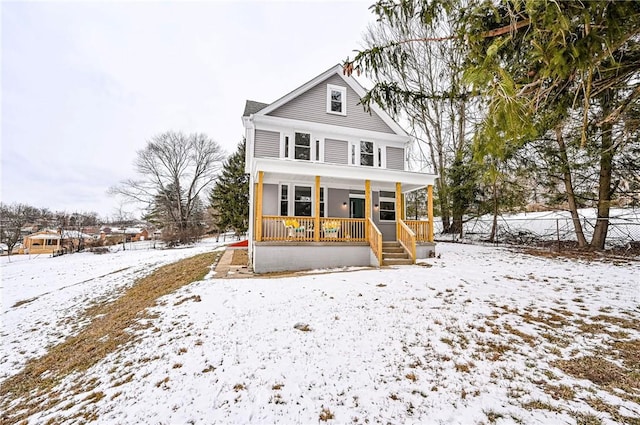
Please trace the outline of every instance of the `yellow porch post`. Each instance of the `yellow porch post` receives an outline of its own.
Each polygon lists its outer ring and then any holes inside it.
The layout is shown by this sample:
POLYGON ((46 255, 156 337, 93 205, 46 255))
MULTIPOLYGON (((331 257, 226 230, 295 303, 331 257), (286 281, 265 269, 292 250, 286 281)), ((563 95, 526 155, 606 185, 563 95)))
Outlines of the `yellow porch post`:
POLYGON ((263 182, 264 172, 259 170, 258 174, 258 178, 256 198, 256 231, 255 240, 259 242, 262 240, 262 223, 263 201, 263 182))
POLYGON ((428 224, 428 242, 433 242, 434 238, 434 229, 433 206, 433 185, 427 185, 427 202, 428 224))
POLYGON ((365 180, 365 239, 369 241, 369 231, 370 233, 369 224, 369 220, 371 217, 371 184, 370 180, 365 180))
POLYGON ((314 217, 315 221, 314 228, 315 228, 314 233, 314 241, 320 241, 320 189, 321 191, 320 184, 320 176, 315 176, 315 206, 314 217))
POLYGON ((405 193, 401 194, 401 216, 400 216, 402 220, 406 220, 406 204, 405 193))
POLYGON ((402 217, 401 214, 402 204, 401 183, 397 181, 396 186, 396 209, 395 207, 396 213, 396 241, 398 237, 398 236, 400 232, 400 221, 402 217))

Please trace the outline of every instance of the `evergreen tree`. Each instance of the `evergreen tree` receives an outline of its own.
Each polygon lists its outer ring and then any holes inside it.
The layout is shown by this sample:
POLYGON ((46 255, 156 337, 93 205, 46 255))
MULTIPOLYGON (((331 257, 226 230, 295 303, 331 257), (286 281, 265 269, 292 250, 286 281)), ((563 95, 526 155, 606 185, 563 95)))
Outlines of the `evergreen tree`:
POLYGON ((222 173, 215 184, 210 196, 210 204, 212 208, 216 213, 214 217, 218 228, 221 230, 232 228, 236 234, 241 234, 246 232, 248 228, 249 214, 249 177, 245 172, 245 157, 246 141, 244 140, 239 144, 235 153, 227 159, 223 166, 222 173))
MULTIPOLYGON (((607 231, 610 205, 622 179, 632 182, 636 179, 637 169, 617 169, 629 163, 629 152, 637 151, 638 115, 640 96, 640 2, 600 0, 586 2, 531 0, 402 0, 398 2, 381 0, 372 7, 379 19, 394 27, 401 27, 417 17, 425 28, 434 29, 452 23, 451 32, 440 37, 409 38, 371 47, 357 54, 354 60, 345 62, 345 73, 360 72, 362 67, 375 70, 385 67, 389 61, 402 64, 407 59, 400 46, 409 43, 455 41, 450 44, 456 52, 463 52, 464 81, 471 89, 470 93, 481 98, 486 115, 477 127, 474 160, 491 164, 511 159, 508 154, 542 138, 549 138, 556 143, 564 189, 579 240, 581 233, 577 211, 575 164, 571 160, 565 141, 571 133, 577 132, 582 156, 596 172, 589 175, 594 191, 592 205, 596 207, 598 219, 590 246, 596 249, 604 248, 607 231)), ((425 90, 405 90, 394 84, 377 83, 362 101, 382 103, 393 111, 407 101, 416 102, 435 95, 425 90)), ((498 183, 497 175, 493 174, 492 182, 498 183)), ((502 168, 493 165, 494 172, 502 168)), ((458 202, 462 208, 466 202, 458 202)))

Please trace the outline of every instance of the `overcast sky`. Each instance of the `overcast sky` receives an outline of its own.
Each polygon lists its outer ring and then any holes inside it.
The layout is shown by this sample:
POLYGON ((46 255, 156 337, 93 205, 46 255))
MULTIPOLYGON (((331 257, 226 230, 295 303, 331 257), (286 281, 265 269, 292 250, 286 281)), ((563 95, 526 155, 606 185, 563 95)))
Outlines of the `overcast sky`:
POLYGON ((111 217, 120 206, 118 200, 106 194, 108 187, 134 175, 133 160, 152 136, 168 130, 205 133, 221 144, 228 154, 234 151, 243 134, 241 116, 246 98, 270 103, 345 59, 362 46, 362 34, 373 17, 368 9, 373 0, 353 2, 61 2, 1 2, 1 130, 2 202, 21 202, 54 210, 95 211, 104 217, 111 217))

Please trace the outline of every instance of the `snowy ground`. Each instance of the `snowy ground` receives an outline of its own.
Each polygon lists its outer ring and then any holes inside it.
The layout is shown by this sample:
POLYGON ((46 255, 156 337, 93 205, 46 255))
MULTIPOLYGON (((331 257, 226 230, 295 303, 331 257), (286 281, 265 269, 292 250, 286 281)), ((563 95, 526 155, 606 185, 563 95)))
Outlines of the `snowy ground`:
MULTIPOLYGON (((560 368, 561 361, 604 356, 617 366, 624 366, 622 359, 614 355, 616 343, 640 340, 640 262, 609 263, 535 257, 498 248, 448 244, 437 245, 442 258, 426 259, 422 265, 269 279, 205 279, 162 299, 148 328, 138 331, 140 338, 78 376, 71 376, 55 390, 67 395, 64 409, 58 404, 32 416, 30 423, 66 420, 81 411, 91 412, 99 423, 317 423, 324 420, 335 423, 574 423, 587 417, 607 424, 640 417, 639 392, 633 394, 569 375, 560 368), (96 382, 90 392, 72 396, 72 386, 79 378, 96 382), (616 413, 594 408, 603 404, 617 408, 616 413), (293 328, 298 324, 308 324, 307 331, 293 328)), ((2 377, 15 373, 26 360, 79 327, 72 319, 94 299, 117 296, 135 278, 164 263, 211 248, 203 245, 188 250, 123 253, 103 255, 76 254, 60 258, 2 262, 2 377), (34 298, 28 303, 13 307, 17 301, 34 298)))
POLYGON ((25 255, 6 256, 0 257, 1 284, 0 288, 2 321, 0 355, 0 380, 20 370, 27 360, 43 354, 48 346, 60 342, 84 324, 74 319, 92 304, 117 297, 137 279, 150 273, 162 265, 204 252, 210 251, 221 244, 206 240, 195 246, 178 249, 151 249, 152 245, 148 242, 128 243, 125 252, 118 246, 110 247, 114 252, 107 254, 79 253, 54 258, 50 255, 29 256, 25 255))
MULTIPOLYGON (((557 241, 576 241, 576 236, 572 219, 569 211, 545 211, 514 214, 503 214, 498 219, 498 241, 526 245, 528 241, 557 241)), ((609 227, 607 234, 607 247, 624 246, 631 242, 640 242, 640 209, 628 209, 612 208, 610 212, 609 227)), ((485 240, 489 237, 493 224, 493 216, 490 214, 467 220, 464 224, 464 238, 471 240, 485 240)), ((584 234, 587 240, 591 240, 597 216, 596 211, 591 208, 578 210, 584 234)), ((446 234, 441 234, 442 224, 440 220, 435 220, 435 230, 440 240, 450 240, 458 235, 446 234)))

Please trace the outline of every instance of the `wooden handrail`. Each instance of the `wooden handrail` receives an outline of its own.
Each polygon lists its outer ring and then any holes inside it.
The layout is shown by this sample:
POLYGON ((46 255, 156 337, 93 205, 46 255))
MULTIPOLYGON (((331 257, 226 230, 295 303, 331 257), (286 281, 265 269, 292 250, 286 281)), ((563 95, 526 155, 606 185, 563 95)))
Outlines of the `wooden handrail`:
POLYGON ((429 235, 429 224, 430 224, 428 220, 404 220, 408 227, 415 233, 417 242, 431 242, 429 235))
POLYGON ((398 218, 398 233, 397 238, 398 242, 402 245, 409 254, 411 258, 414 265, 416 261, 416 235, 406 223, 402 220, 398 218))
POLYGON ((369 244, 375 255, 378 260, 378 265, 382 267, 382 234, 375 224, 371 218, 367 218, 367 226, 369 229, 368 233, 369 237, 369 244))

